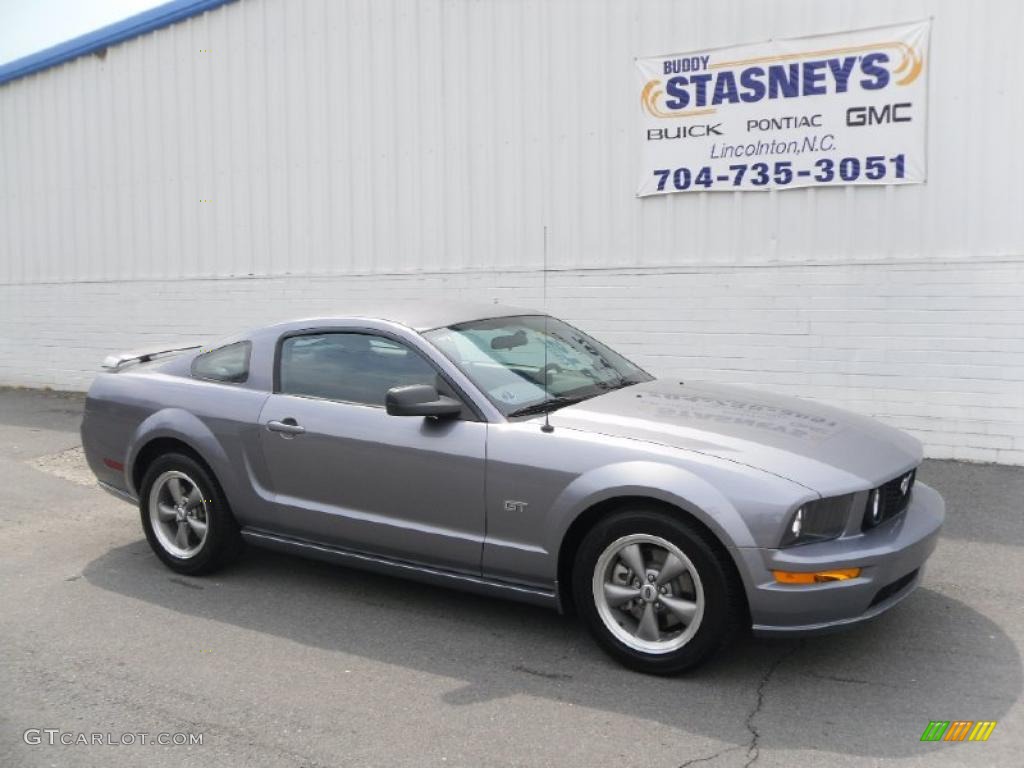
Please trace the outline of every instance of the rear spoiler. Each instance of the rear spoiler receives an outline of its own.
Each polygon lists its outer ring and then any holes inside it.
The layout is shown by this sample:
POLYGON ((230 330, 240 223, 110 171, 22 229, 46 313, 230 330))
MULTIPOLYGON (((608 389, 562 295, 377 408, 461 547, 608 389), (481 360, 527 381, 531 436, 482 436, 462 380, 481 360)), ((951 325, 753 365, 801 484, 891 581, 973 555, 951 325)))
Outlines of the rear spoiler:
POLYGON ((158 358, 200 348, 202 344, 189 342, 171 347, 163 346, 119 353, 107 356, 102 363, 102 367, 109 371, 116 372, 130 365, 148 362, 158 358))

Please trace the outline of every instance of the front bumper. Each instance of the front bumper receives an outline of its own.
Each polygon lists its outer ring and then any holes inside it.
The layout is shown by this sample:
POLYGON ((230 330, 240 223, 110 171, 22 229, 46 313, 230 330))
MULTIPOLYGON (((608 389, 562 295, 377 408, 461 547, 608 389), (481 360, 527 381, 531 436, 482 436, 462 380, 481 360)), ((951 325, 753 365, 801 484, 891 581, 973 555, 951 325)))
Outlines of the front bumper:
POLYGON ((871 619, 895 605, 911 593, 920 581, 925 562, 935 548, 945 512, 944 499, 933 489, 919 482, 914 487, 909 505, 904 513, 868 532, 829 541, 784 549, 740 548, 736 551, 746 571, 746 586, 754 634, 781 637, 834 631, 871 619), (807 572, 860 566, 861 575, 853 579, 809 585, 789 585, 776 582, 771 572, 777 570, 807 572))

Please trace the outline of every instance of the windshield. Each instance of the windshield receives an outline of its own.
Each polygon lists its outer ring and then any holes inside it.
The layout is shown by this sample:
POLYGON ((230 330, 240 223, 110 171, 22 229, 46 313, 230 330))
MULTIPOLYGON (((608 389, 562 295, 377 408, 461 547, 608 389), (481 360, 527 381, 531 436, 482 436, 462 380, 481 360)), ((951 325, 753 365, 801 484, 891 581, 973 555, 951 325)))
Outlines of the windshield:
POLYGON ((652 379, 647 373, 614 351, 580 331, 557 319, 543 316, 512 316, 468 322, 431 331, 423 334, 467 375, 504 415, 513 416, 541 412, 582 400, 628 385, 652 379))

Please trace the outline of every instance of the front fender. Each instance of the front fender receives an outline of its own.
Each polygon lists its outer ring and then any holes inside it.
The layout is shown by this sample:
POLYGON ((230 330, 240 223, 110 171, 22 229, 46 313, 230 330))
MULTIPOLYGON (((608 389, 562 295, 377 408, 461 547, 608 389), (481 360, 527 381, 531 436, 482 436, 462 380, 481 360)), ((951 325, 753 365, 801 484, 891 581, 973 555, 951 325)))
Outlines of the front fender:
POLYGON ((732 502, 709 482, 686 468, 650 461, 628 461, 596 468, 581 475, 568 485, 553 503, 545 537, 548 551, 557 552, 560 544, 572 523, 584 512, 595 505, 612 499, 631 496, 653 498, 682 509, 697 519, 712 531, 727 547, 754 546, 754 540, 749 528, 732 502))

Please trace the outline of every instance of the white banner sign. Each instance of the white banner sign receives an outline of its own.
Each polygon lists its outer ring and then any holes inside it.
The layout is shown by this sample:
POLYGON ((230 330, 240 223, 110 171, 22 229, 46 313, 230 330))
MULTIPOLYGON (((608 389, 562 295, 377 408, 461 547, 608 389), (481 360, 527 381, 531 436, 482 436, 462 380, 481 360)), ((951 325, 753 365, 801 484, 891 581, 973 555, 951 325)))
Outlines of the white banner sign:
POLYGON ((926 181, 927 64, 930 21, 912 24, 639 59, 642 174, 638 196, 687 191, 726 191, 854 184, 898 184, 926 181))

